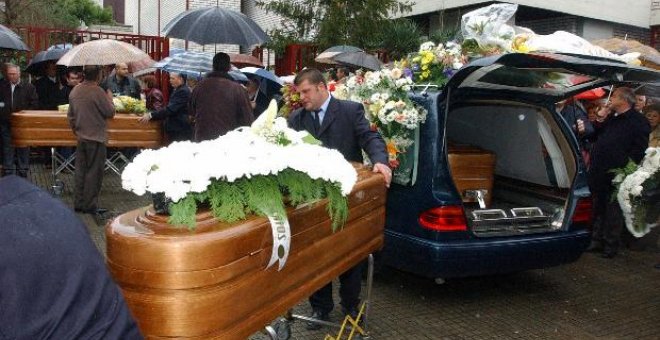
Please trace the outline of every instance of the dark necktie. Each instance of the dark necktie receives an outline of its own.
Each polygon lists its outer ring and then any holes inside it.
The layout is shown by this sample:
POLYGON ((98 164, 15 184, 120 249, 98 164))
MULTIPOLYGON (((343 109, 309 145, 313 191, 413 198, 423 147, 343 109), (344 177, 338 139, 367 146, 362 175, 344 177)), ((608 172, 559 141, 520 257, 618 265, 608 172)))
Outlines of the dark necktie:
POLYGON ((320 130, 320 119, 319 114, 322 111, 320 110, 321 109, 312 111, 313 113, 314 133, 317 137, 320 130))

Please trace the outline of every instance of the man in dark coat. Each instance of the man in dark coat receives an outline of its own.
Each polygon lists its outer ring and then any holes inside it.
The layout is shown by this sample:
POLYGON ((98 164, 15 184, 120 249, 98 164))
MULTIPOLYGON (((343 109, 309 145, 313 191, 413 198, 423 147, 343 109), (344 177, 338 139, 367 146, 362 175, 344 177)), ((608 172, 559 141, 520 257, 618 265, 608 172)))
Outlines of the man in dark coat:
MULTIPOLYGON (((354 102, 339 100, 330 96, 325 80, 321 72, 315 69, 306 69, 298 73, 294 81, 300 95, 300 99, 303 107, 293 112, 290 117, 288 123, 290 127, 298 131, 305 130, 321 141, 325 147, 338 150, 348 161, 357 162, 363 162, 362 149, 366 152, 374 166, 373 171, 383 174, 385 185, 389 187, 392 173, 388 165, 388 159, 385 143, 379 133, 370 129, 362 104, 354 102)), ((358 265, 340 275, 340 296, 343 313, 356 317, 359 309, 362 266, 358 265)), ((310 301, 313 311, 312 318, 328 321, 330 312, 334 307, 332 296, 332 284, 329 283, 311 296, 310 301)), ((319 329, 320 325, 308 322, 307 329, 319 329)))
POLYGON ((186 79, 184 75, 172 72, 170 75, 170 83, 174 89, 171 95, 167 106, 159 110, 148 113, 143 116, 140 121, 144 124, 152 119, 160 120, 164 120, 164 129, 170 142, 192 140, 192 129, 190 123, 190 117, 188 114, 188 106, 191 93, 190 89, 186 84, 186 79))
POLYGON ((56 62, 48 62, 45 66, 45 74, 34 83, 39 100, 39 109, 44 110, 57 110, 57 106, 68 102, 68 98, 64 98, 64 95, 61 89, 62 87, 58 78, 56 62))
POLYGON ((189 111, 194 120, 194 133, 193 140, 197 142, 214 139, 238 127, 250 125, 254 120, 252 110, 246 90, 227 73, 231 67, 229 56, 225 53, 219 52, 213 57, 213 70, 196 86, 192 92, 189 111))
POLYGON ((29 168, 29 148, 13 148, 12 143, 10 122, 11 114, 22 110, 38 109, 39 105, 39 101, 35 87, 31 84, 26 82, 22 82, 20 78, 20 70, 18 66, 11 64, 5 64, 5 73, 6 79, 0 82, 0 135, 2 139, 3 163, 3 175, 15 174, 16 173, 22 177, 27 177, 29 168))
POLYGON ((650 126, 647 120, 638 112, 634 110, 635 96, 632 89, 623 87, 615 90, 611 97, 610 107, 613 111, 602 124, 596 126, 596 141, 593 147, 589 177, 590 186, 594 205, 594 222, 592 242, 588 251, 602 251, 602 257, 609 258, 616 256, 619 248, 624 222, 623 216, 618 202, 610 199, 615 189, 612 183, 614 175, 610 170, 624 167, 630 159, 637 163, 641 161, 648 146, 650 126))
POLYGON ((105 339, 129 340, 142 338, 119 289, 110 276, 103 258, 91 240, 85 225, 80 222, 70 209, 46 192, 15 175, 0 179, 0 223, 3 235, 0 239, 0 319, 0 339, 105 339))

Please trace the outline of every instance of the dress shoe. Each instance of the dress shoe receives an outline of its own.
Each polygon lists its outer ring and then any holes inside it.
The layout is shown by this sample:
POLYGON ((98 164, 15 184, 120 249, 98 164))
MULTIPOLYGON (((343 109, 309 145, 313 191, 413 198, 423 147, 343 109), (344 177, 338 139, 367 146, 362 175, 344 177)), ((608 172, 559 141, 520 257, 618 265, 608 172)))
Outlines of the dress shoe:
POLYGON ((349 308, 351 309, 342 308, 342 314, 345 315, 350 315, 353 320, 357 319, 357 318, 359 314, 359 310, 356 308, 349 308))
POLYGON ((611 259, 615 257, 616 257, 617 253, 616 251, 608 250, 604 251, 603 252, 601 255, 602 258, 611 259))
MULTIPOLYGON (((317 320, 325 321, 329 321, 329 313, 326 313, 319 311, 314 310, 310 317, 317 320)), ((313 322, 309 321, 306 324, 306 329, 309 330, 317 330, 322 329, 323 325, 313 322)))
POLYGON ((586 252, 591 252, 595 253, 604 251, 603 250, 603 247, 601 243, 594 241, 592 241, 586 250, 586 252))

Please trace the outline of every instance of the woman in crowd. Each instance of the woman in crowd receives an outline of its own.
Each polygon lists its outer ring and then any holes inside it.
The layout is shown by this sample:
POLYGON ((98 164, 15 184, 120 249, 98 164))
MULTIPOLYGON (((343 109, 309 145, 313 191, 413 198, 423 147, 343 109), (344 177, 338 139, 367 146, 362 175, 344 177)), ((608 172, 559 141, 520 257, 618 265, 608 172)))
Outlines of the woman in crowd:
POLYGON ((162 110, 164 102, 163 94, 160 89, 157 88, 157 81, 155 75, 147 75, 142 78, 146 88, 144 91, 146 100, 146 109, 151 111, 162 110))
POLYGON ((660 147, 660 104, 652 104, 645 107, 643 111, 651 126, 651 133, 649 137, 649 147, 660 147))

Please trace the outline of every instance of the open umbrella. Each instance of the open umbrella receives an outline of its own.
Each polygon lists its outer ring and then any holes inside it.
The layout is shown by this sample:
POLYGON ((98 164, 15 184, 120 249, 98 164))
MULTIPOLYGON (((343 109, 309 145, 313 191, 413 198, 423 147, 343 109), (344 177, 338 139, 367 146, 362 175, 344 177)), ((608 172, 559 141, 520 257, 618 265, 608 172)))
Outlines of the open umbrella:
POLYGON ((25 51, 29 51, 30 49, 21 39, 15 32, 8 28, 0 24, 0 49, 8 49, 25 51))
MULTIPOLYGON (((200 78, 205 74, 212 71, 213 60, 214 54, 205 52, 184 51, 171 57, 168 57, 154 64, 153 67, 160 69, 166 72, 172 72, 179 73, 198 78, 200 78)), ((236 68, 232 66, 232 70, 228 74, 235 80, 241 82, 247 82, 248 78, 244 75, 236 68)))
MULTIPOLYGON (((153 66, 156 62, 152 59, 150 58, 146 58, 141 60, 130 62, 129 62, 127 66, 129 67, 129 72, 136 76, 136 74, 142 71, 147 71, 153 72, 154 68, 153 66)), ((144 74, 148 73, 150 72, 147 72, 144 74)))
POLYGON ((26 67, 25 71, 32 74, 38 74, 43 71, 43 67, 46 63, 50 62, 57 61, 64 55, 68 52, 68 49, 56 49, 58 48, 50 49, 50 48, 45 51, 41 51, 36 54, 31 60, 27 67, 26 67))
POLYGON ((372 55, 362 51, 358 52, 347 52, 335 55, 332 59, 337 63, 340 64, 359 68, 363 68, 373 70, 378 70, 382 67, 382 63, 379 59, 372 55))
POLYGON ((217 7, 190 10, 182 13, 173 19, 164 27, 163 32, 168 38, 177 38, 195 42, 202 45, 211 44, 235 44, 243 46, 250 46, 267 42, 269 39, 265 32, 252 20, 242 13, 218 7, 217 7))
POLYGON ((254 66, 264 68, 263 63, 257 58, 251 55, 231 53, 227 53, 230 58, 230 62, 238 67, 243 67, 254 66))
POLYGON ((318 55, 314 60, 319 63, 330 64, 337 64, 333 57, 339 54, 349 52, 362 52, 363 50, 357 47, 348 45, 336 45, 325 50, 318 55))
POLYGON ((277 84, 282 85, 283 83, 281 79, 271 72, 267 70, 261 68, 253 67, 244 67, 239 70, 245 74, 251 74, 257 76, 261 78, 266 79, 277 84))
POLYGON ((108 65, 120 63, 128 63, 145 59, 150 58, 145 52, 131 44, 111 39, 101 39, 84 43, 76 46, 67 52, 58 62, 59 65, 72 66, 97 65, 108 65))
POLYGON ((267 81, 261 81, 260 84, 259 90, 268 96, 272 96, 274 94, 278 94, 283 85, 282 80, 270 71, 261 68, 253 67, 244 67, 239 70, 244 74, 260 78, 267 81))

